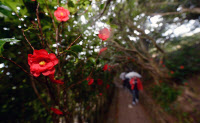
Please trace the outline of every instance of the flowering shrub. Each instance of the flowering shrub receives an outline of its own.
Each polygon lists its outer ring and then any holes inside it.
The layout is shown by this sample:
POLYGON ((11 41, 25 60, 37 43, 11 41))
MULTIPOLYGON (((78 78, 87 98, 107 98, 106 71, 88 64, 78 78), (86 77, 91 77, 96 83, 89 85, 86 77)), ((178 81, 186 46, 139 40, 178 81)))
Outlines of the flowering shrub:
MULTIPOLYGON (((87 53, 90 49, 86 47, 88 42, 84 40, 84 44, 79 44, 80 39, 78 38, 85 39, 86 34, 82 33, 83 29, 80 25, 74 23, 77 19, 79 9, 75 11, 75 7, 80 7, 80 10, 84 8, 82 5, 87 6, 91 2, 80 1, 80 5, 77 1, 67 1, 67 4, 60 3, 59 5, 63 5, 65 7, 58 7, 53 16, 54 6, 58 2, 52 1, 52 3, 48 1, 44 4, 40 1, 30 2, 32 1, 23 1, 22 7, 17 7, 17 9, 22 8, 17 12, 13 11, 12 16, 7 18, 8 20, 12 20, 16 19, 16 23, 9 27, 20 25, 18 29, 13 28, 13 33, 9 34, 9 37, 13 36, 20 40, 10 39, 5 42, 10 42, 13 40, 18 41, 22 40, 14 47, 8 48, 9 53, 2 54, 5 62, 9 67, 11 75, 17 75, 19 83, 13 87, 13 82, 10 87, 16 89, 24 89, 23 91, 27 92, 22 95, 17 93, 12 99, 13 102, 10 107, 6 106, 11 102, 6 102, 4 106, 8 112, 4 115, 10 114, 10 109, 19 105, 17 108, 21 109, 17 119, 13 118, 16 121, 21 121, 22 117, 24 120, 33 119, 33 122, 42 122, 61 121, 72 122, 74 116, 79 115, 75 106, 78 105, 85 111, 84 120, 92 116, 87 114, 95 111, 99 107, 93 108, 99 100, 99 96, 105 96, 104 101, 106 101, 107 95, 109 95, 106 84, 111 83, 111 77, 106 71, 105 73, 97 66, 101 66, 104 62, 103 59, 99 56, 102 52, 106 51, 107 47, 102 48, 97 56, 96 52, 88 54, 87 53), (97 78, 101 78, 105 80, 109 78, 109 82, 105 81, 97 80, 97 78), (100 86, 93 85, 94 81, 98 81, 100 86), (21 103, 21 97, 26 98, 25 102, 21 103), (88 104, 92 110, 86 111, 88 104), (24 14, 20 11, 25 9, 27 9, 24 14), (69 20, 70 13, 72 13, 72 18, 69 20), (31 115, 27 111, 34 111, 31 115), (32 17, 28 17, 28 15, 35 15, 32 17), (14 64, 7 63, 7 61, 14 63, 14 64), (20 73, 15 73, 15 69, 20 73), (86 52, 86 54, 82 54, 82 52, 86 52), (18 33, 19 30, 23 32, 18 33), (30 54, 26 55, 28 51, 30 54), (26 60, 28 55, 28 61, 26 60), (35 94, 31 91, 35 91, 35 94), (53 106, 58 108, 51 107, 53 106)), ((100 37, 105 41, 109 36, 110 32, 106 32, 107 30, 100 37)), ((99 41, 93 49, 95 51, 96 46, 102 47, 99 41)), ((3 51, 0 46, 0 54, 3 51)), ((101 105, 106 102, 101 102, 101 105)), ((14 109, 11 113, 15 112, 14 109)))

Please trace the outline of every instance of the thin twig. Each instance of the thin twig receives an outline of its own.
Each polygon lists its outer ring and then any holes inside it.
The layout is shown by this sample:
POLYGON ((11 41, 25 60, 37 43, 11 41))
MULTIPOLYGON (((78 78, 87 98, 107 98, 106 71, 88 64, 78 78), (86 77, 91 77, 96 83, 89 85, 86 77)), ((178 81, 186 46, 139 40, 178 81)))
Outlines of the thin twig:
POLYGON ((33 83, 33 78, 37 80, 37 81, 41 81, 39 80, 33 76, 33 75, 26 71, 23 67, 19 65, 15 62, 5 57, 1 56, 2 58, 6 60, 11 62, 17 66, 21 69, 27 74, 31 77, 31 84, 34 90, 34 91, 38 97, 39 99, 46 109, 46 110, 50 112, 49 108, 48 107, 45 103, 44 101, 40 96, 37 90, 34 82, 33 83))
MULTIPOLYGON (((23 36, 24 36, 26 40, 33 50, 35 49, 33 47, 25 35, 23 28, 22 30, 23 36)), ((20 17, 16 11, 15 13, 20 20, 20 17)))
POLYGON ((39 1, 38 3, 36 11, 36 14, 38 23, 39 29, 41 36, 42 44, 43 48, 45 48, 44 44, 44 40, 43 33, 40 21, 38 9, 39 9, 39 1))
POLYGON ((57 53, 59 57, 59 49, 58 45, 59 43, 58 39, 59 33, 58 32, 58 28, 56 28, 56 43, 57 53))
MULTIPOLYGON (((84 81, 90 76, 92 76, 93 70, 94 72, 94 67, 93 67, 90 73, 87 78, 84 79, 78 82, 71 85, 67 88, 67 91, 70 87, 71 88, 76 85, 80 84, 84 81)), ((96 62, 99 56, 99 54, 95 60, 95 62, 96 62)), ((96 66, 95 65, 95 67, 96 67, 96 66)))
POLYGON ((67 88, 65 89, 67 90, 71 88, 76 85, 80 84, 88 78, 86 78, 78 82, 71 85, 67 88))
POLYGON ((69 50, 74 43, 81 37, 81 35, 75 40, 74 40, 66 50, 69 50))
POLYGON ((24 35, 25 39, 28 43, 34 52, 34 48, 29 41, 26 36, 23 29, 22 28, 23 37, 24 35))
MULTIPOLYGON (((62 21, 61 23, 59 35, 60 33, 62 35, 63 30, 64 26, 64 23, 62 21)), ((62 36, 59 36, 59 42, 61 45, 62 36)))
POLYGON ((56 26, 52 15, 47 3, 47 0, 45 0, 46 6, 52 20, 53 25, 55 30, 56 30, 56 26))
POLYGON ((46 109, 46 110, 50 112, 50 111, 48 107, 44 101, 41 97, 36 87, 35 83, 33 79, 33 77, 31 77, 31 82, 32 88, 33 88, 35 93, 40 101, 46 109))
POLYGON ((51 98, 57 106, 58 104, 59 106, 59 101, 57 101, 55 96, 53 92, 52 93, 51 88, 47 80, 47 77, 45 77, 46 83, 48 90, 49 94, 51 98))
POLYGON ((32 77, 38 81, 44 83, 44 82, 35 77, 30 73, 28 72, 21 66, 15 62, 5 57, 1 56, 0 57, 1 57, 6 60, 9 61, 17 66, 21 69, 28 75, 31 77, 32 77))
MULTIPOLYGON (((75 40, 74 40, 66 50, 69 50, 74 43, 80 38, 82 34, 75 40)), ((63 51, 62 53, 61 51, 59 55, 68 53, 66 52, 63 51)))
POLYGON ((23 70, 26 74, 31 75, 33 74, 31 74, 25 70, 22 66, 19 65, 15 62, 5 57, 1 56, 2 58, 6 60, 11 62, 23 70))

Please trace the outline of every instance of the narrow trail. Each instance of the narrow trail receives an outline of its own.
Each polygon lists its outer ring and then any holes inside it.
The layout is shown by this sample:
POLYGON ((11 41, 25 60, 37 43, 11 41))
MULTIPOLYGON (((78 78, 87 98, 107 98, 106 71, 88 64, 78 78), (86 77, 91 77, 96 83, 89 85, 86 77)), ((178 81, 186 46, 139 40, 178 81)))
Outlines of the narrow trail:
POLYGON ((129 91, 124 89, 119 85, 117 85, 116 92, 113 98, 112 104, 110 108, 107 120, 107 123, 152 123, 149 117, 146 113, 142 106, 139 103, 135 105, 132 105, 132 96, 129 91))

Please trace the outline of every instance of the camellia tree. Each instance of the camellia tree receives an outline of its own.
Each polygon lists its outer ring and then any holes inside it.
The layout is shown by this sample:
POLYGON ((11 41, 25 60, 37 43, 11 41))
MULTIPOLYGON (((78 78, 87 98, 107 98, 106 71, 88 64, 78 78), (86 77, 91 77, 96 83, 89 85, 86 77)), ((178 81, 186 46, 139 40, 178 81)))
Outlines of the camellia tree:
POLYGON ((113 78, 114 70, 118 72, 123 68, 132 68, 148 75, 158 84, 164 79, 169 81, 173 76, 176 68, 178 72, 186 68, 182 65, 174 67, 172 64, 173 71, 168 69, 165 64, 167 49, 166 44, 176 37, 169 31, 171 26, 180 25, 191 19, 198 19, 199 15, 199 0, 176 0, 172 1, 164 0, 118 0, 114 1, 110 0, 105 1, 95 0, 14 0, 2 0, 0 3, 0 50, 1 58, 0 71, 1 75, 0 92, 1 92, 0 103, 1 108, 0 121, 19 122, 31 121, 46 122, 54 121, 55 122, 70 122, 78 120, 81 122, 88 121, 102 121, 100 114, 106 109, 106 105, 102 106, 110 98, 113 87, 111 83, 113 78), (157 17, 158 23, 152 21, 152 17, 157 17))
POLYGON ((90 36, 97 41, 91 42, 83 32, 88 25, 82 27, 78 22, 80 16, 91 10, 91 1, 77 1, 72 0, 68 1, 29 0, 3 1, 0 3, 2 8, 1 12, 2 16, 1 20, 4 33, 1 34, 0 44, 1 62, 3 62, 1 70, 1 78, 2 82, 0 87, 2 93, 1 100, 5 100, 1 104, 1 117, 0 121, 20 121, 18 122, 32 121, 47 122, 45 121, 62 122, 71 122, 78 119, 82 122, 86 120, 92 121, 100 119, 98 112, 105 109, 101 109, 103 104, 107 101, 111 95, 112 80, 113 76, 110 75, 112 68, 109 66, 99 56, 108 48, 102 47, 101 51, 96 51, 110 36, 110 30, 106 28, 102 29, 99 33, 99 35, 90 36), (32 87, 37 97, 32 93, 32 89, 29 88, 32 87), (15 91, 20 91, 15 94, 15 91))
MULTIPOLYGON (((147 72, 153 79, 158 85, 160 80, 170 80, 171 76, 169 75, 170 71, 165 65, 164 59, 167 59, 168 48, 166 47, 170 41, 179 37, 173 33, 173 29, 188 23, 188 21, 193 19, 198 19, 199 13, 199 5, 197 0, 193 0, 189 1, 188 0, 180 1, 179 0, 171 1, 163 0, 165 1, 155 0, 149 0, 151 1, 143 0, 119 0, 117 1, 109 1, 105 4, 103 4, 103 11, 95 11, 92 13, 99 13, 100 16, 96 17, 102 22, 109 24, 112 28, 112 36, 105 46, 109 49, 110 54, 106 54, 105 58, 110 58, 110 63, 115 62, 124 63, 124 66, 129 67, 125 64, 132 62, 134 68, 140 68, 136 70, 147 72)), ((195 24, 191 26, 191 30, 194 30, 199 27, 198 22, 195 27, 195 24)), ((199 20, 192 20, 197 21, 199 20)))

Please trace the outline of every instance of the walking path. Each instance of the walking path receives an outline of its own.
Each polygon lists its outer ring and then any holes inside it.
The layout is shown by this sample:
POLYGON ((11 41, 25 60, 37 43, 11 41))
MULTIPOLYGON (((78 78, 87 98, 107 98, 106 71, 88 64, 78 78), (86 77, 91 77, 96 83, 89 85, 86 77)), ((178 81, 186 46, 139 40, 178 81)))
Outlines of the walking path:
POLYGON ((132 105, 132 96, 129 91, 124 89, 119 86, 117 86, 117 89, 115 94, 113 98, 112 105, 111 105, 107 120, 107 123, 152 123, 150 119, 143 108, 140 104, 132 105))

